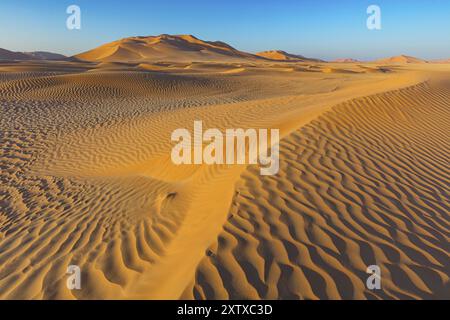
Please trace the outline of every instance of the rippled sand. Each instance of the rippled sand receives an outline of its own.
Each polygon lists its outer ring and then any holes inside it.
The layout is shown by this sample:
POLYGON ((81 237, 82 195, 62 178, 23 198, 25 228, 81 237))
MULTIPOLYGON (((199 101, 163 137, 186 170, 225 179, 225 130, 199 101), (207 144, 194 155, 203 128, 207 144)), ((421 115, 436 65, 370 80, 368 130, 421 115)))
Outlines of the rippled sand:
POLYGON ((449 298, 450 178, 449 154, 450 94, 450 67, 443 65, 380 66, 375 64, 271 63, 218 62, 214 63, 71 63, 20 62, 0 64, 1 137, 0 173, 0 298, 50 299, 161 298, 338 299, 449 298), (177 128, 192 128, 194 120, 202 120, 205 128, 280 128, 280 173, 274 176, 259 176, 259 167, 239 165, 172 165, 170 133, 177 128), (382 271, 382 290, 370 291, 365 286, 367 265, 378 264, 382 271), (82 290, 67 290, 67 265, 79 265, 82 272, 82 290))

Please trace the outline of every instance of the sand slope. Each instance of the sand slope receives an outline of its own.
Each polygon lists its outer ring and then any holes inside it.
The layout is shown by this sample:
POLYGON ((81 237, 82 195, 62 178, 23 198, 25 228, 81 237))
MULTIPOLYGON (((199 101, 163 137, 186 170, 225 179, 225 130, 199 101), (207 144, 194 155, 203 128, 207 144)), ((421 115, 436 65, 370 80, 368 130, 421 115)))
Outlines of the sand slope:
POLYGON ((440 297, 448 279, 448 174, 446 128, 448 115, 448 74, 431 70, 382 72, 371 66, 370 72, 359 66, 340 67, 320 64, 259 64, 228 61, 219 63, 31 63, 9 63, 0 65, 1 137, 0 176, 0 299, 87 299, 211 297, 301 297, 320 298, 372 297, 361 288, 361 270, 376 257, 388 279, 381 297, 440 297), (281 173, 263 180, 252 166, 174 166, 170 160, 170 133, 177 128, 191 128, 194 120, 200 120, 209 128, 279 128, 283 137, 281 173), (66 269, 72 263, 82 269, 82 290, 68 290, 66 269), (320 120, 300 129, 321 115, 320 120))
POLYGON ((196 273, 194 286, 187 289, 183 297, 226 299, 388 299, 433 298, 448 299, 450 291, 449 220, 450 204, 449 127, 450 80, 420 84, 410 88, 358 99, 339 105, 315 121, 285 138, 281 146, 281 173, 274 177, 261 177, 256 167, 250 167, 239 180, 226 223, 216 242, 207 252, 196 273), (369 291, 365 286, 367 265, 378 264, 382 270, 382 291, 369 291))
POLYGON ((63 60, 66 58, 64 55, 48 52, 41 51, 29 52, 15 52, 0 48, 0 60, 63 60))

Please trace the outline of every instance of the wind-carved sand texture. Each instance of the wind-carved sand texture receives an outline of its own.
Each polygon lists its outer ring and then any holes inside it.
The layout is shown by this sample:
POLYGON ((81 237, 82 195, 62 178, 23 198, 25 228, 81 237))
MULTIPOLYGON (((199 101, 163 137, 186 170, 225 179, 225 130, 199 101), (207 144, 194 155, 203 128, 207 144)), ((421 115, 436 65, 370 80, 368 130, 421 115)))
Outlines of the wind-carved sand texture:
MULTIPOLYGON (((143 41, 162 42, 156 39, 140 39, 102 51, 103 56, 119 56, 132 62, 96 58, 98 51, 81 55, 84 61, 60 62, 4 62, 0 64, 1 143, 0 166, 0 299, 154 299, 203 298, 296 299, 449 298, 450 257, 449 181, 450 68, 443 64, 397 66, 310 62, 278 62, 255 57, 240 61, 242 55, 230 49, 231 60, 209 61, 144 61, 130 52, 143 41), (258 166, 234 165, 173 165, 170 159, 172 130, 179 128, 192 129, 194 120, 202 120, 204 128, 279 128, 282 138, 280 146, 280 172, 274 176, 260 176, 258 166), (367 265, 379 264, 382 271, 382 290, 366 290, 367 265), (66 285, 68 265, 78 265, 82 273, 81 290, 69 290, 66 285)), ((223 54, 224 43, 211 43, 207 55, 223 54)))
POLYGON ((186 290, 185 297, 224 299, 386 299, 449 299, 449 214, 450 210, 449 195, 449 122, 450 80, 439 82, 427 82, 403 89, 353 100, 340 104, 311 123, 286 137, 281 144, 281 169, 278 175, 271 177, 259 175, 258 168, 251 166, 243 173, 238 181, 227 221, 217 239, 207 252, 196 272, 194 287, 186 290), (382 270, 382 290, 368 290, 365 286, 367 265, 378 264, 382 270))

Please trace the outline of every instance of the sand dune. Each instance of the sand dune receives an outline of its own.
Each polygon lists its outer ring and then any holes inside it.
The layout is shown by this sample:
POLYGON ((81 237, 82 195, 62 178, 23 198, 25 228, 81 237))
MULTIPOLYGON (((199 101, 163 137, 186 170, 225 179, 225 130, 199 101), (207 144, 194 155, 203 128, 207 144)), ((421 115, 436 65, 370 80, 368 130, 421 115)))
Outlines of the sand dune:
POLYGON ((380 64, 409 64, 413 63, 416 64, 420 64, 427 63, 427 61, 422 59, 405 55, 398 55, 400 56, 389 57, 391 58, 382 59, 375 61, 375 63, 380 64))
POLYGON ((436 60, 434 60, 431 62, 438 63, 450 63, 450 59, 440 59, 436 60))
POLYGON ((341 59, 336 59, 331 62, 335 63, 357 63, 361 61, 351 58, 339 58, 341 59))
POLYGON ((0 65, 1 134, 0 175, 0 298, 14 299, 225 298, 423 298, 448 297, 449 263, 448 139, 450 70, 425 65, 416 70, 400 67, 387 70, 371 64, 366 66, 313 63, 272 63, 262 59, 237 61, 241 53, 220 42, 207 43, 189 36, 129 38, 81 55, 87 62, 4 63, 0 65), (200 118, 208 128, 279 128, 282 134, 280 175, 264 178, 258 175, 255 167, 242 165, 197 165, 175 166, 170 159, 170 133, 177 128, 189 128, 200 118), (365 266, 378 262, 383 269, 383 290, 369 293, 364 286, 365 266), (76 264, 82 269, 82 290, 67 289, 67 265, 76 264), (172 51, 179 59, 179 49, 195 56, 194 61, 165 61, 172 51), (200 62, 203 54, 221 61, 200 62), (156 49, 164 51, 161 56, 154 55, 156 49))
POLYGON ((223 42, 217 41, 214 42, 201 40, 191 35, 165 35, 142 37, 134 37, 126 38, 103 45, 97 48, 84 53, 79 54, 73 57, 82 61, 109 62, 118 62, 123 61, 127 62, 134 61, 208 61, 237 60, 258 59, 258 57, 238 50, 223 42))
POLYGON ((64 55, 50 52, 42 51, 36 51, 32 52, 23 52, 27 55, 32 59, 35 60, 65 60, 67 57, 64 55))
POLYGON ((257 53, 255 54, 258 56, 272 60, 283 61, 308 62, 318 62, 321 60, 308 58, 300 55, 291 54, 281 50, 268 50, 270 51, 265 51, 257 53))
POLYGON ((23 53, 19 52, 15 52, 0 48, 0 60, 25 60, 29 58, 29 56, 23 53))
POLYGON ((63 60, 66 58, 64 55, 48 52, 41 51, 29 52, 15 52, 0 48, 0 60, 63 60))

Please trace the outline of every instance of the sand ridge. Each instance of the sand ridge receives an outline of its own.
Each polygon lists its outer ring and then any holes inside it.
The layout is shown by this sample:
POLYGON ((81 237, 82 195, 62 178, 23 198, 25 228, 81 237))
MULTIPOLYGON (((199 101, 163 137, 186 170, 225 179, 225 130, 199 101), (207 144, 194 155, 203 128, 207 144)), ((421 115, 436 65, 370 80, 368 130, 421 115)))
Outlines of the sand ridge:
POLYGON ((448 80, 443 83, 425 83, 405 89, 355 100, 338 105, 315 121, 285 138, 281 146, 282 172, 276 177, 261 177, 254 166, 245 171, 236 185, 236 190, 227 221, 215 244, 211 246, 198 268, 194 282, 185 292, 183 298, 246 299, 389 299, 448 299, 449 285, 449 192, 450 172, 446 155, 450 149, 445 128, 449 120, 446 103, 450 96, 448 80), (373 264, 381 265, 385 282, 381 291, 370 291, 365 287, 366 267, 373 264))
POLYGON ((1 79, 2 124, 0 246, 0 298, 67 299, 116 298, 207 298, 228 297, 323 298, 372 297, 363 290, 360 279, 362 264, 371 260, 356 251, 362 232, 371 234, 376 258, 402 277, 405 272, 415 286, 392 282, 385 293, 385 297, 428 297, 439 294, 448 281, 448 256, 442 247, 448 239, 448 218, 445 214, 445 184, 436 182, 436 176, 444 179, 449 170, 441 156, 428 156, 426 150, 443 150, 431 144, 424 152, 423 141, 431 137, 446 147, 443 130, 448 119, 446 73, 439 74, 443 81, 425 82, 438 77, 434 70, 399 68, 386 72, 374 66, 347 66, 310 63, 189 62, 115 63, 98 64, 82 63, 52 64, 53 72, 43 72, 42 64, 30 64, 36 71, 24 72, 24 63, 5 64, 1 79), (208 128, 280 128, 283 137, 282 150, 283 172, 267 182, 254 175, 254 168, 245 166, 174 166, 170 160, 170 133, 174 128, 189 127, 200 118, 208 128), (362 160, 370 169, 363 173, 357 163, 352 165, 355 137, 349 134, 355 127, 368 142, 356 150, 368 153, 375 137, 382 137, 378 144, 389 140, 371 126, 373 114, 364 113, 362 102, 367 103, 385 134, 394 134, 400 138, 387 144, 387 154, 379 145, 375 158, 362 160), (407 171, 402 178, 409 184, 418 183, 420 189, 382 185, 383 178, 395 181, 396 168, 405 166, 389 157, 394 147, 402 151, 400 158, 419 157, 422 161, 410 163, 411 170, 422 170, 420 177, 407 171), (393 212, 392 220, 400 225, 400 249, 389 243, 391 235, 377 219, 360 213, 363 200, 368 205, 370 215, 380 215, 378 207, 383 205, 393 212), (70 291, 65 287, 66 266, 77 263, 83 271, 83 286, 81 291, 70 291), (419 116, 425 100, 413 99, 414 94, 434 102, 430 118, 423 122, 419 116), (371 200, 374 186, 381 186, 395 204, 371 200), (324 159, 303 149, 314 144, 318 154, 336 154, 336 160, 324 159), (286 259, 284 245, 299 252, 306 262, 298 262, 291 255, 286 259), (409 138, 419 145, 417 153, 402 155, 409 138), (417 279, 417 273, 435 279, 435 287, 428 288, 417 279), (403 141, 401 133, 428 128, 428 134, 416 134, 403 141), (333 207, 327 191, 344 193, 333 207), (395 123, 405 123, 403 131, 387 125, 384 117, 395 123), (356 207, 356 218, 350 219, 344 208, 356 207), (406 211, 396 206, 395 198, 406 201, 406 211), (299 287, 286 289, 286 281, 297 280, 299 287), (432 217, 424 218, 420 210, 431 207, 432 217), (331 216, 341 212, 347 214, 341 223, 331 216), (414 199, 415 192, 428 197, 417 204, 414 199), (331 116, 346 106, 342 119, 331 116), (323 166, 335 168, 333 173, 322 173, 323 166), (261 255, 259 242, 270 248, 261 255), (354 258, 354 265, 344 264, 348 257, 354 258), (236 220, 247 232, 235 229, 236 220), (440 125, 432 126, 437 113, 440 125), (247 273, 259 276, 246 281, 247 273), (324 260, 338 266, 331 269, 324 260), (251 226, 256 220, 261 230, 251 226), (331 278, 340 273, 336 284, 331 278), (245 221, 253 213, 255 220, 245 221), (295 206, 285 207, 290 200, 295 206))

